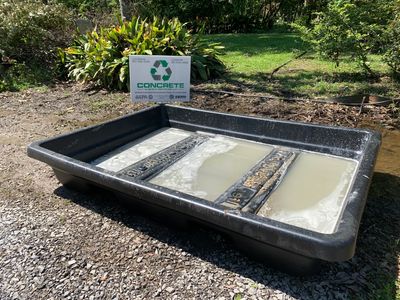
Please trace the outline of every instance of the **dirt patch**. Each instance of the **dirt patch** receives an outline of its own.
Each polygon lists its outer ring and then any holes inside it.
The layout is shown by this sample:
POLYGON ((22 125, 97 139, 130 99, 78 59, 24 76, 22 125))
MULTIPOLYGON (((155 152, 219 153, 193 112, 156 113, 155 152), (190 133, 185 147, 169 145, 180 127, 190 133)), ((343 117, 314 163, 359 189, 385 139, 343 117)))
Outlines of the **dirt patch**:
POLYGON ((276 119, 298 121, 310 123, 352 127, 365 127, 377 129, 387 128, 388 129, 400 129, 400 115, 399 108, 395 106, 379 106, 365 105, 362 110, 356 106, 347 106, 339 104, 324 103, 308 101, 300 101, 296 102, 292 101, 276 100, 267 100, 255 97, 243 97, 217 93, 203 93, 199 90, 193 97, 194 101, 184 105, 198 108, 216 111, 265 117, 276 119))
POLYGON ((49 167, 26 156, 26 145, 33 141, 113 118, 148 106, 148 104, 131 104, 127 93, 110 93, 103 91, 85 91, 80 85, 60 85, 46 89, 0 94, 0 215, 0 299, 76 299, 80 297, 87 299, 153 299, 230 299, 238 294, 243 299, 303 299, 394 298, 399 267, 400 201, 399 138, 399 122, 394 111, 384 107, 366 107, 360 114, 358 108, 338 105, 307 102, 298 103, 214 94, 194 93, 192 102, 183 105, 218 111, 323 124, 357 127, 366 126, 381 130, 384 138, 382 149, 363 218, 355 257, 347 262, 326 265, 320 274, 309 278, 295 278, 268 268, 243 256, 217 233, 203 229, 176 229, 151 221, 151 217, 135 211, 128 211, 116 202, 115 196, 104 192, 82 194, 60 186, 49 167))

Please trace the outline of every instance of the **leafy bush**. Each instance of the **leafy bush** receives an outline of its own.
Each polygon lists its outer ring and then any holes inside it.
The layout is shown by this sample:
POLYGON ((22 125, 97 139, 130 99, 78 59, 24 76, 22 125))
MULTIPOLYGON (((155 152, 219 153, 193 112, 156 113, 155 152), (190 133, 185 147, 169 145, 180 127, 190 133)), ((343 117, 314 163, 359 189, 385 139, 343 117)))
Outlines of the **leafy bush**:
POLYGON ((335 0, 330 2, 326 11, 319 13, 317 18, 313 21, 313 28, 309 29, 305 27, 297 26, 302 32, 304 37, 322 56, 332 60, 339 64, 342 58, 347 55, 351 55, 359 64, 364 70, 371 74, 373 73, 369 65, 368 54, 382 52, 387 42, 385 39, 387 26, 394 17, 394 5, 397 0, 335 0))
POLYGON ((72 46, 60 51, 60 61, 66 68, 68 77, 79 81, 92 82, 98 85, 110 88, 124 89, 128 88, 128 69, 129 55, 188 55, 192 56, 191 77, 195 80, 199 79, 204 80, 221 76, 225 69, 223 64, 218 58, 218 50, 222 48, 219 44, 206 45, 201 39, 200 35, 192 35, 185 26, 177 18, 172 20, 155 18, 150 23, 135 17, 130 22, 122 22, 117 26, 109 28, 102 28, 76 38, 72 46))
POLYGON ((63 5, 57 4, 45 4, 41 1, 30 0, 26 1, 20 0, 12 1, 0 1, 0 50, 4 56, 17 60, 17 62, 29 62, 33 60, 43 63, 51 61, 51 59, 57 57, 52 53, 58 47, 66 45, 69 41, 70 32, 68 29, 71 24, 71 15, 63 5))
POLYGON ((400 1, 398 1, 396 15, 394 19, 388 27, 387 32, 386 40, 388 41, 384 57, 385 62, 389 65, 395 77, 400 78, 400 1))
POLYGON ((43 68, 43 65, 39 64, 29 63, 31 64, 19 63, 12 63, 10 64, 0 64, 0 92, 7 91, 17 91, 28 88, 50 83, 53 79, 54 75, 51 69, 47 68, 43 68))
POLYGON ((69 8, 75 10, 80 14, 82 15, 91 14, 96 11, 107 11, 109 12, 114 10, 117 11, 118 9, 118 0, 52 0, 58 3, 59 3, 63 4, 69 8))
POLYGON ((118 0, 50 0, 56 3, 63 4, 78 17, 85 20, 89 20, 93 24, 96 26, 111 26, 116 24, 116 16, 120 13, 118 0))

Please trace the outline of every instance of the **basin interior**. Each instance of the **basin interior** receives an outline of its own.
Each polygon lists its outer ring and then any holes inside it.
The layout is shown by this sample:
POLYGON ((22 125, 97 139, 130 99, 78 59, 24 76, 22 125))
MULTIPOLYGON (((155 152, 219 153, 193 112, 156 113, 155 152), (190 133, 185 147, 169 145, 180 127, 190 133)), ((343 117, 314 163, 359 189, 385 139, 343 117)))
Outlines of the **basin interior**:
POLYGON ((201 132, 191 132, 169 127, 160 129, 139 139, 130 142, 93 160, 91 164, 135 180, 143 180, 155 185, 184 193, 216 203, 228 210, 239 210, 317 232, 329 234, 335 231, 357 168, 358 162, 347 158, 262 143, 220 135, 201 132))

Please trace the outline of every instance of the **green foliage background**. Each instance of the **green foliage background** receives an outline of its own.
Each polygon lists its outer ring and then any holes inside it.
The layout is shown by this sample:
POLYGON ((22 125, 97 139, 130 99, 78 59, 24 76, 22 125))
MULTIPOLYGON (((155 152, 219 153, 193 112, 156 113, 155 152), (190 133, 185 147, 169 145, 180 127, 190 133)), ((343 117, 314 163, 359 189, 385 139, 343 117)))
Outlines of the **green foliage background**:
POLYGON ((375 75, 370 66, 368 55, 385 53, 386 60, 394 73, 398 73, 399 64, 398 61, 400 35, 398 34, 399 28, 399 15, 397 11, 399 4, 399 0, 334 0, 329 3, 327 9, 322 12, 317 13, 311 27, 307 27, 303 25, 295 25, 295 27, 301 31, 305 40, 310 43, 313 47, 321 56, 335 61, 338 66, 346 56, 351 55, 356 60, 360 67, 370 75, 375 75))
POLYGON ((393 20, 389 24, 387 28, 386 39, 387 43, 385 49, 384 59, 391 69, 395 77, 400 78, 400 1, 395 2, 395 11, 393 20))
POLYGON ((46 5, 41 1, 29 0, 25 1, 20 0, 0 1, 0 52, 3 57, 7 57, 22 62, 34 61, 49 64, 55 56, 55 49, 66 45, 71 42, 72 24, 72 14, 63 4, 56 4, 46 5))
POLYGON ((129 55, 175 55, 182 56, 187 55, 192 57, 191 76, 193 80, 206 80, 221 76, 225 69, 224 65, 217 57, 222 46, 215 43, 208 45, 201 41, 200 35, 192 35, 185 25, 177 19, 162 19, 155 17, 150 23, 135 16, 131 21, 120 22, 118 26, 102 28, 77 37, 72 46, 59 51, 60 61, 66 70, 68 77, 80 81, 89 82, 112 89, 127 89, 129 85, 128 80, 128 69, 129 55))

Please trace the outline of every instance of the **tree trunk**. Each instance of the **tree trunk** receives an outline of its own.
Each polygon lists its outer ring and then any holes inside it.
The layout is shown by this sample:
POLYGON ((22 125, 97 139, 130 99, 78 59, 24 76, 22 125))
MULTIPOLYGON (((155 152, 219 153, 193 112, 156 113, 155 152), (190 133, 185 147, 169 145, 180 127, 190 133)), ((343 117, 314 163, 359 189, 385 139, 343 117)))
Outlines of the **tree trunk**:
POLYGON ((119 0, 120 7, 121 19, 124 20, 128 20, 130 19, 129 8, 128 0, 119 0))

